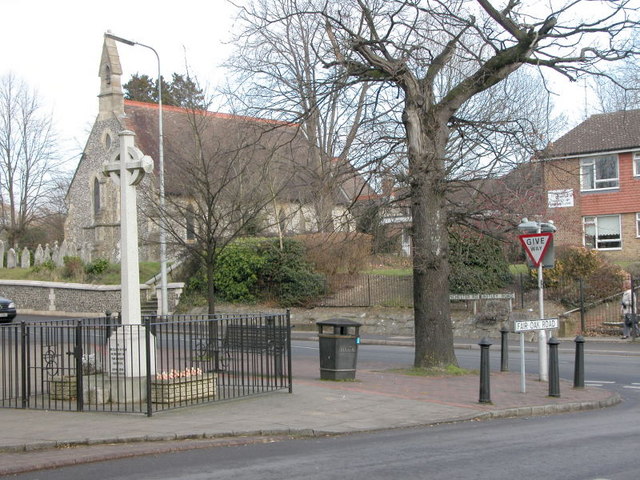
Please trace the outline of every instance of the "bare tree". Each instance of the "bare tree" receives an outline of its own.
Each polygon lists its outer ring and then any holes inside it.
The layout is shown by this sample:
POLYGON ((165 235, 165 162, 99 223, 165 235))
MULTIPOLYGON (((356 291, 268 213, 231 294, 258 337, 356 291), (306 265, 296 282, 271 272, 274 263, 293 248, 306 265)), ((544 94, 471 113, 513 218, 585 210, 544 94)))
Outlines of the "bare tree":
MULTIPOLYGON (((298 124, 303 137, 308 140, 308 154, 297 159, 296 169, 304 176, 307 189, 314 192, 313 199, 315 230, 328 233, 335 229, 332 211, 343 184, 353 178, 357 172, 352 165, 358 163, 361 170, 376 157, 361 144, 365 129, 372 125, 378 113, 372 110, 370 87, 368 83, 351 82, 344 68, 338 66, 327 68, 322 59, 330 53, 331 45, 326 40, 325 24, 316 18, 295 15, 299 8, 313 5, 308 1, 293 2, 289 0, 256 0, 241 10, 238 33, 235 40, 236 50, 227 65, 235 76, 229 92, 247 115, 277 119, 298 124), (278 18, 280 22, 273 22, 272 18, 278 18)), ((360 189, 366 182, 359 182, 360 189)))
POLYGON ((239 237, 258 234, 273 226, 277 219, 269 214, 272 205, 286 201, 282 192, 290 186, 296 170, 291 168, 291 162, 306 148, 304 142, 299 142, 296 137, 297 130, 282 123, 192 109, 184 109, 165 116, 166 180, 165 210, 161 210, 157 196, 150 190, 145 198, 150 206, 150 217, 160 228, 165 227, 172 247, 180 251, 186 251, 206 271, 208 309, 211 314, 215 313, 216 298, 214 276, 219 256, 226 246, 239 237))
MULTIPOLYGON (((289 0, 288 4, 295 12, 270 17, 271 23, 289 24, 293 17, 320 19, 332 45, 331 51, 319 50, 328 69, 337 68, 351 79, 377 87, 376 92, 390 91, 399 97, 407 158, 407 182, 409 186, 413 226, 414 305, 416 345, 415 366, 438 366, 455 363, 448 299, 449 254, 447 228, 450 219, 447 199, 452 171, 463 171, 469 166, 463 156, 449 157, 452 140, 465 122, 461 114, 486 92, 497 92, 502 84, 520 68, 543 67, 572 79, 596 71, 600 62, 625 59, 637 53, 629 34, 637 25, 637 12, 630 0, 614 2, 589 2, 578 0, 531 4, 510 0, 498 6, 489 0, 343 0, 339 2, 323 0, 289 0)), ((461 152, 465 151, 465 140, 460 138, 461 152)), ((383 104, 393 110, 393 104, 388 101, 383 104)))
POLYGON ((9 244, 16 245, 22 238, 30 224, 44 211, 41 207, 47 205, 56 191, 56 185, 52 181, 61 163, 60 158, 56 156, 57 145, 50 115, 43 112, 37 93, 29 89, 27 85, 10 73, 0 79, 0 195, 1 220, 7 232, 9 244))
POLYGON ((600 60, 619 60, 635 53, 630 47, 626 29, 636 26, 636 13, 629 2, 601 2, 598 16, 584 19, 580 9, 584 3, 578 0, 529 5, 513 0, 499 7, 488 0, 466 1, 402 1, 355 0, 339 6, 325 1, 321 12, 333 41, 336 54, 333 62, 345 67, 352 76, 367 81, 378 80, 402 91, 404 100, 402 118, 406 132, 412 207, 414 251, 413 263, 416 340, 415 366, 437 366, 455 363, 448 297, 448 251, 446 187, 450 163, 447 148, 459 112, 479 95, 496 87, 521 67, 528 65, 548 67, 571 78, 590 70, 600 60), (443 86, 442 77, 453 80, 443 86))
POLYGON ((636 59, 629 59, 617 67, 611 70, 604 76, 599 76, 595 78, 594 86, 598 101, 598 110, 604 113, 640 108, 640 66, 636 59))
MULTIPOLYGON (((362 84, 364 132, 360 130, 353 140, 373 159, 386 161, 384 167, 375 162, 379 173, 394 175, 401 185, 406 185, 413 221, 416 366, 438 366, 455 362, 448 301, 448 226, 452 220, 473 214, 473 200, 488 193, 474 180, 492 178, 507 171, 507 166, 545 143, 554 126, 539 120, 549 113, 548 96, 531 94, 537 86, 522 88, 533 77, 534 69, 519 69, 525 65, 546 66, 571 78, 593 69, 596 61, 620 59, 635 52, 623 50, 615 43, 633 21, 623 18, 629 2, 605 5, 601 19, 582 21, 578 15, 580 1, 568 2, 558 8, 530 6, 510 0, 501 11, 488 1, 350 0, 264 0, 244 3, 243 14, 249 26, 242 35, 254 38, 259 58, 252 70, 258 79, 268 78, 269 90, 260 90, 260 98, 270 98, 270 108, 306 119, 305 110, 288 93, 294 91, 292 80, 300 80, 308 89, 300 98, 313 98, 318 106, 329 105, 327 92, 352 95, 358 82, 362 84), (314 72, 325 72, 321 82, 313 84, 297 69, 311 57, 314 72), (309 26, 315 34, 311 43, 295 42, 296 48, 286 50, 292 38, 299 39, 300 25, 309 26), (455 190, 465 188, 465 205, 456 205, 455 190), (261 35, 264 30, 278 32, 268 41, 261 35), (599 41, 587 43, 592 35, 599 41)), ((334 111, 324 112, 318 117, 326 121, 334 111)), ((478 214, 487 203, 478 201, 478 214)))

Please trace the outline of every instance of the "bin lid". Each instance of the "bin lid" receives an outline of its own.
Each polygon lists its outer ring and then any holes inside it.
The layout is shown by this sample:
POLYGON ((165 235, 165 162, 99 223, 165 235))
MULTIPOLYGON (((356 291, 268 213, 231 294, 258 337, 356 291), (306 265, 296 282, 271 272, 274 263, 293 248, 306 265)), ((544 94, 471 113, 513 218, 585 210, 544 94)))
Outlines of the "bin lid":
POLYGON ((344 318, 335 318, 316 322, 316 325, 325 326, 331 326, 348 327, 352 326, 354 327, 358 327, 362 326, 362 323, 348 319, 344 318))

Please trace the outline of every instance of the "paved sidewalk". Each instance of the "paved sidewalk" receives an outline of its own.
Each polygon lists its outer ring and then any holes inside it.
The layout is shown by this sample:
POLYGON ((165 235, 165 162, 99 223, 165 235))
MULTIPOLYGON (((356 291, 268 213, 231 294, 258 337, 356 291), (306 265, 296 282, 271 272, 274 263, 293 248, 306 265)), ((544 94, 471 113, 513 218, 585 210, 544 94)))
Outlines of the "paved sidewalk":
POLYGON ((520 375, 516 372, 491 372, 491 404, 479 404, 479 375, 452 377, 420 377, 404 375, 381 364, 358 364, 357 382, 336 382, 320 381, 318 359, 297 357, 294 363, 294 393, 278 392, 253 398, 158 413, 150 418, 141 415, 37 411, 31 410, 0 409, 0 423, 2 427, 0 475, 49 466, 160 451, 164 449, 194 448, 193 445, 264 441, 264 437, 313 436, 418 426, 472 419, 539 415, 599 408, 616 404, 621 400, 617 394, 598 388, 573 389, 571 382, 561 381, 561 398, 548 397, 548 383, 539 382, 535 376, 528 377, 524 394, 520 392, 520 375), (116 444, 128 443, 127 449, 116 444))

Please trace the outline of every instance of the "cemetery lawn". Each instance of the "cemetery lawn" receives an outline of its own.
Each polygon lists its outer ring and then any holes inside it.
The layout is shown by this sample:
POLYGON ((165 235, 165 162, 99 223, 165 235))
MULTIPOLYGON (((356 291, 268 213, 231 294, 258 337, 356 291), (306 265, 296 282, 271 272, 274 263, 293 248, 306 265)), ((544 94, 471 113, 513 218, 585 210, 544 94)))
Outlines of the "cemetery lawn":
MULTIPOLYGON (((52 270, 32 267, 28 269, 16 268, 10 269, 4 268, 0 269, 0 279, 5 280, 23 280, 64 282, 73 283, 85 283, 107 285, 117 285, 121 283, 120 278, 120 264, 110 264, 108 268, 102 273, 98 275, 90 275, 83 272, 76 272, 72 275, 63 268, 56 268, 52 270)), ((140 281, 142 284, 160 272, 160 266, 159 262, 143 262, 139 263, 140 281)))

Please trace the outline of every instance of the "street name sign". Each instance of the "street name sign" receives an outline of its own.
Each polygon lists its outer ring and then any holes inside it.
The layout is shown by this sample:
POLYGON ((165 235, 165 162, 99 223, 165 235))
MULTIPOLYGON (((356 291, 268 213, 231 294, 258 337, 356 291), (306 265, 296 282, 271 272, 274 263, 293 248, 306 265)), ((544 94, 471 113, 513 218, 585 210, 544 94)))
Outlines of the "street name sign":
POLYGON ((552 233, 548 232, 542 233, 520 235, 519 237, 520 241, 532 263, 534 267, 538 267, 544 257, 544 255, 549 246, 552 242, 552 233))
POLYGON ((462 300, 476 300, 505 299, 503 300, 515 299, 515 293, 507 293, 503 294, 450 294, 449 299, 453 301, 462 300))
POLYGON ((520 332, 536 330, 556 329, 559 325, 558 318, 546 318, 548 319, 525 320, 514 320, 514 332, 520 332))

